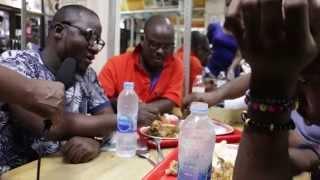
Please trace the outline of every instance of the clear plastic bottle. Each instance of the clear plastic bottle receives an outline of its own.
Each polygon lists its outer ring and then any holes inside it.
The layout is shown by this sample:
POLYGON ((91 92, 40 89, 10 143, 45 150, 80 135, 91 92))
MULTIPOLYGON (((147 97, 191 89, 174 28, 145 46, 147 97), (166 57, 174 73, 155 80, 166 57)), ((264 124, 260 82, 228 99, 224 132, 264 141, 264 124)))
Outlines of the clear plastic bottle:
POLYGON ((203 80, 202 75, 197 75, 195 81, 193 83, 192 89, 192 93, 204 93, 205 91, 205 85, 203 80))
POLYGON ((138 106, 139 100, 134 90, 134 82, 124 82, 123 89, 119 95, 117 102, 117 121, 116 150, 116 154, 121 157, 132 157, 135 155, 137 146, 137 138, 136 134, 137 126, 137 122, 138 106))
POLYGON ((211 180, 212 161, 212 157, 215 143, 215 133, 214 126, 212 122, 208 116, 208 104, 199 102, 193 102, 190 107, 191 113, 181 125, 181 129, 179 135, 179 152, 178 157, 179 161, 178 176, 178 180, 211 180))

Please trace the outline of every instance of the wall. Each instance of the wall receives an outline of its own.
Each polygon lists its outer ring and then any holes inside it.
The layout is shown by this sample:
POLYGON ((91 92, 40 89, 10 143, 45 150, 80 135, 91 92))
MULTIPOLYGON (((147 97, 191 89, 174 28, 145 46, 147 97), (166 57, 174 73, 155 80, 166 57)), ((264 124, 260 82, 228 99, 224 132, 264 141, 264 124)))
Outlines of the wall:
POLYGON ((207 0, 205 10, 205 26, 207 27, 210 22, 215 21, 223 21, 224 19, 224 12, 225 0, 207 0))
POLYGON ((108 37, 107 39, 108 27, 108 22, 109 0, 60 0, 61 6, 71 4, 79 4, 85 6, 94 11, 97 13, 100 19, 102 27, 102 32, 101 37, 106 43, 105 47, 97 54, 94 62, 91 66, 95 69, 98 74, 105 63, 107 59, 108 37))
POLYGON ((97 74, 101 70, 107 59, 108 39, 108 31, 109 27, 115 28, 113 26, 109 26, 108 21, 108 17, 109 5, 108 1, 110 0, 88 0, 87 3, 87 7, 93 10, 97 13, 100 18, 100 19, 102 26, 102 32, 101 37, 106 43, 105 47, 104 47, 98 55, 96 55, 96 57, 95 61, 92 65, 92 66, 97 72, 97 74))

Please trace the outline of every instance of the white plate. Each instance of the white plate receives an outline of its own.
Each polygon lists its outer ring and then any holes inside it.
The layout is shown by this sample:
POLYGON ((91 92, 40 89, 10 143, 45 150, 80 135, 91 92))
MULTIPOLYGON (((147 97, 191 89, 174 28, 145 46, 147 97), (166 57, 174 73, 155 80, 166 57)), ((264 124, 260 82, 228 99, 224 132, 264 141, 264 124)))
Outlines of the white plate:
POLYGON ((233 127, 227 124, 214 120, 213 121, 215 127, 215 131, 216 135, 225 135, 233 133, 234 129, 233 127))

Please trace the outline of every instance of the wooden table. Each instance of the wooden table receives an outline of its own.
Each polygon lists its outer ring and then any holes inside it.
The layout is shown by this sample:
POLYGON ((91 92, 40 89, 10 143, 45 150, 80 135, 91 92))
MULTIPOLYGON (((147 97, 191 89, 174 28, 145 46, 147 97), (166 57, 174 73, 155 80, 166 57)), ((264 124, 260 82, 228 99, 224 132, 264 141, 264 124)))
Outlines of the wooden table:
MULTIPOLYGON (((41 174, 41 180, 140 180, 144 175, 150 171, 153 167, 147 160, 136 157, 130 158, 119 158, 112 152, 102 152, 99 157, 88 163, 80 164, 67 164, 63 162, 61 157, 47 157, 42 159, 41 174)), ((12 170, 2 176, 2 180, 36 180, 36 169, 37 161, 32 162, 12 170)), ((239 118, 240 111, 236 110, 235 111, 222 109, 223 108, 211 108, 209 112, 210 116, 216 119, 226 122, 239 122, 238 118, 239 118)), ((306 180, 310 179, 307 174, 296 178, 294 180, 306 180)), ((156 157, 156 153, 153 149, 151 153, 153 157, 156 157)), ((164 150, 164 154, 167 154, 171 149, 164 150)), ((236 126, 241 129, 241 124, 236 126)))
MULTIPOLYGON (((90 162, 81 164, 68 164, 63 162, 61 157, 57 156, 55 157, 47 157, 42 159, 41 174, 41 180, 110 180, 138 180, 142 178, 146 173, 150 171, 153 167, 147 160, 137 157, 129 158, 122 158, 118 157, 112 152, 102 152, 97 158, 90 162)), ((32 162, 17 168, 8 172, 2 176, 2 180, 36 180, 36 161, 32 162)), ((164 154, 166 154, 171 150, 169 149, 164 150, 164 154)), ((153 149, 151 153, 154 157, 156 153, 153 149)))

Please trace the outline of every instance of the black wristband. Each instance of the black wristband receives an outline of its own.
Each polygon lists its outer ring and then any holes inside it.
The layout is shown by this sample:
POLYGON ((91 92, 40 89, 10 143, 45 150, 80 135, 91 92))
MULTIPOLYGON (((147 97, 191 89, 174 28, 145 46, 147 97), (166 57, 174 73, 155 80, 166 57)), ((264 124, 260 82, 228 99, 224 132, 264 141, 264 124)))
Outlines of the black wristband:
POLYGON ((272 133, 290 130, 295 128, 295 125, 291 118, 289 121, 285 122, 266 122, 254 120, 250 119, 246 111, 243 111, 241 114, 241 118, 244 123, 244 127, 247 129, 249 129, 257 132, 272 133))

